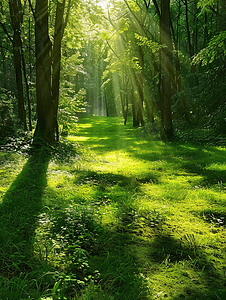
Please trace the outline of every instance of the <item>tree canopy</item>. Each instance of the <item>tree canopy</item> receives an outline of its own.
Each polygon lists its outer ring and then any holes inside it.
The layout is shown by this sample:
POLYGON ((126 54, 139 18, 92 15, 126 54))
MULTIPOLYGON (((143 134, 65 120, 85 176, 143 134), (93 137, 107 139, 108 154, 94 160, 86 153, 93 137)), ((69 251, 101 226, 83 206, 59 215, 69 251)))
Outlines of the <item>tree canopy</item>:
POLYGON ((79 117, 95 115, 123 116, 125 125, 128 117, 132 116, 134 127, 143 126, 157 129, 162 138, 182 137, 187 139, 214 140, 223 140, 225 116, 225 85, 223 79, 225 75, 226 9, 224 0, 182 0, 158 0, 148 1, 144 0, 80 1, 67 0, 59 1, 39 1, 3 0, 0 5, 0 58, 1 62, 0 79, 1 100, 0 113, 1 138, 16 134, 21 127, 21 132, 35 129, 34 138, 39 137, 48 142, 59 141, 59 134, 68 134, 75 125, 79 117))

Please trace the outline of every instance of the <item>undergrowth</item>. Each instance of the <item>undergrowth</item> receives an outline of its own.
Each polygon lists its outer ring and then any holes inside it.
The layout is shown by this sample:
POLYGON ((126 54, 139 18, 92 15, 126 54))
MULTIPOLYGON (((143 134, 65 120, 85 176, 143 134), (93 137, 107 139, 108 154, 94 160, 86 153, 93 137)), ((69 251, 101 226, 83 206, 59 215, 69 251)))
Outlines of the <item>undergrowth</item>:
POLYGON ((0 299, 25 300, 29 299, 40 300, 72 299, 87 300, 134 300, 175 299, 198 300, 222 300, 226 299, 225 274, 226 269, 225 224, 226 217, 225 200, 226 177, 225 160, 226 149, 221 146, 203 146, 186 143, 154 141, 139 128, 133 129, 131 125, 123 126, 119 118, 96 117, 87 119, 81 119, 76 134, 65 139, 56 147, 41 146, 37 152, 25 142, 11 141, 2 146, 0 154, 0 195, 1 199, 0 214, 0 299))

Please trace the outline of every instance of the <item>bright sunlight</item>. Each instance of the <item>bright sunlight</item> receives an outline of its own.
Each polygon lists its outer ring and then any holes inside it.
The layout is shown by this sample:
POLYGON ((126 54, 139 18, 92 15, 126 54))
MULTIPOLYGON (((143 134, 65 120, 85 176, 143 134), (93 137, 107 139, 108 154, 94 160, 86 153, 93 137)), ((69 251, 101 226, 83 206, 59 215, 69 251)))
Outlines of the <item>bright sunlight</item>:
POLYGON ((67 0, 1 0, 0 5, 0 252, 0 300, 173 300, 226 300, 226 106, 226 0, 94 0, 75 1, 67 0))

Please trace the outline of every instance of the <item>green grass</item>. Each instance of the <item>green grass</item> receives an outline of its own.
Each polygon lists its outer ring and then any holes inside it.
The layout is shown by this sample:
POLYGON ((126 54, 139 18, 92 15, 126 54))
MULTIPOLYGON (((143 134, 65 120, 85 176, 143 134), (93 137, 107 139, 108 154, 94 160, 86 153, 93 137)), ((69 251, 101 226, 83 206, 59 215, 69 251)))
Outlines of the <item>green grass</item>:
POLYGON ((133 130, 131 122, 126 127, 120 118, 93 117, 80 120, 75 134, 68 137, 68 142, 51 154, 43 149, 27 158, 21 154, 4 151, 0 153, 0 195, 1 199, 0 214, 0 299, 20 300, 24 299, 45 300, 65 299, 94 300, 149 300, 160 299, 213 300, 226 299, 226 241, 225 237, 226 203, 226 148, 174 142, 166 143, 154 139, 139 128, 133 130))

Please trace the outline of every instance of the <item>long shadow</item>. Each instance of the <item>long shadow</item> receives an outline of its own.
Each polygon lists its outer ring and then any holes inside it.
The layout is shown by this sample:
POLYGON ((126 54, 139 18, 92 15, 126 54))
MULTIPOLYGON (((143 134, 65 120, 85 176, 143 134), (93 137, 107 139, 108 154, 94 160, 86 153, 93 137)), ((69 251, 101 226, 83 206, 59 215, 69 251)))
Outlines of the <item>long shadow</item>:
POLYGON ((82 144, 86 147, 91 147, 95 152, 95 150, 103 152, 105 151, 107 152, 112 150, 114 151, 118 149, 128 148, 128 143, 136 140, 133 134, 133 128, 129 125, 124 127, 122 119, 122 123, 119 123, 119 118, 101 117, 95 117, 87 119, 85 118, 79 121, 80 126, 78 135, 83 137, 82 144), (91 119, 91 123, 88 123, 88 119, 89 120, 91 119))
POLYGON ((226 152, 223 148, 222 150, 212 147, 199 146, 188 144, 179 144, 175 142, 171 143, 165 144, 158 152, 152 151, 144 153, 138 153, 135 151, 131 151, 131 155, 136 158, 148 161, 153 162, 160 160, 167 167, 168 164, 174 166, 174 174, 180 176, 181 170, 186 171, 189 175, 198 176, 196 175, 203 177, 199 179, 199 184, 204 187, 212 186, 219 183, 226 184, 226 169, 223 165, 225 165, 225 158, 226 152), (222 168, 218 166, 222 165, 222 168))
POLYGON ((185 236, 178 240, 166 233, 156 237, 150 244, 150 257, 161 264, 164 262, 166 264, 166 268, 174 268, 175 265, 178 271, 184 262, 187 267, 181 267, 181 278, 176 280, 181 280, 181 287, 180 292, 175 291, 175 295, 172 295, 172 299, 202 300, 203 299, 213 300, 218 299, 225 299, 226 291, 225 287, 226 281, 224 277, 217 270, 212 262, 208 258, 203 249, 198 246, 194 237, 185 236))
POLYGON ((6 276, 14 275, 29 268, 32 257, 32 247, 34 238, 35 224, 38 216, 42 207, 42 194, 46 184, 46 173, 50 156, 49 154, 42 151, 32 155, 28 160, 21 171, 4 196, 2 203, 0 206, 0 245, 1 251, 0 272, 6 276))
POLYGON ((80 184, 85 184, 89 183, 89 184, 101 186, 106 187, 111 187, 117 185, 121 187, 127 187, 130 189, 134 189, 138 187, 142 183, 148 183, 153 182, 157 183, 158 181, 158 177, 157 177, 153 174, 147 174, 149 175, 144 174, 144 176, 139 178, 134 178, 131 176, 127 176, 118 174, 110 173, 111 172, 102 173, 94 171, 77 171, 75 183, 80 184))
MULTIPOLYGON (((189 278, 189 271, 181 267, 181 281, 184 288, 180 288, 179 291, 167 299, 174 299, 201 300, 206 299, 210 300, 221 299, 226 299, 226 280, 221 271, 216 269, 216 265, 207 254, 206 249, 201 247, 197 244, 193 235, 186 235, 180 240, 173 237, 167 232, 163 232, 158 234, 144 244, 144 239, 140 243, 140 247, 147 247, 149 250, 148 256, 150 265, 155 264, 160 266, 165 260, 168 268, 177 268, 177 265, 187 265, 196 278, 189 278)), ((188 144, 180 144, 176 142, 161 144, 155 151, 153 148, 142 153, 135 150, 128 149, 132 157, 152 162, 161 160, 166 168, 169 164, 174 167, 174 174, 180 176, 183 169, 184 174, 181 176, 202 176, 199 180, 201 186, 212 186, 219 182, 226 183, 226 171, 223 167, 214 169, 214 165, 225 164, 225 150, 213 147, 188 144)), ((83 177, 79 176, 78 181, 84 184, 89 183, 105 187, 117 185, 132 187, 130 179, 120 175, 114 176, 111 174, 98 174, 94 172, 90 172, 83 177)), ((87 143, 92 146, 103 151, 108 151, 108 147, 110 140, 115 141, 115 135, 117 130, 111 132, 110 128, 105 122, 106 130, 100 133, 98 122, 92 125, 92 137, 89 135, 90 131, 80 131, 88 138, 87 143), (100 139, 104 134, 106 135, 106 139, 100 139)), ((111 234, 112 242, 112 248, 117 247, 116 245, 122 243, 120 247, 125 250, 134 244, 134 237, 126 233, 120 235, 113 232, 111 234)), ((214 211, 202 211, 201 214, 205 215, 205 220, 211 223, 218 222, 219 227, 225 225, 226 213, 221 211, 219 212, 214 211)), ((157 185, 163 171, 159 170, 157 173, 150 175, 149 179, 143 178, 144 183, 151 179, 157 185)), ((139 265, 140 257, 140 252, 134 257, 134 261, 139 265)), ((124 215, 124 206, 119 203, 118 208, 124 215)), ((108 252, 108 256, 114 257, 114 251, 108 252)), ((121 150, 129 143, 121 144, 121 150)), ((136 180, 135 184, 138 188, 140 183, 136 180)), ((139 248, 139 238, 137 235, 137 242, 139 248)), ((124 135, 128 129, 123 130, 124 135)), ((135 141, 133 136, 131 143, 135 141)), ((94 198, 99 195, 95 194, 94 198)), ((169 272, 169 275, 174 272, 169 272)), ((117 145, 113 144, 113 147, 117 145)))
POLYGON ((162 169, 156 170, 152 170, 150 177, 156 177, 153 182, 157 183, 157 178, 161 181, 160 179, 164 171, 164 165, 167 170, 169 162, 174 169, 174 175, 181 176, 182 169, 184 172, 183 176, 194 176, 194 179, 197 175, 202 177, 195 181, 194 186, 199 185, 205 187, 213 186, 219 183, 226 186, 226 169, 222 167, 218 169, 217 165, 225 164, 225 159, 226 151, 220 148, 214 147, 197 145, 188 143, 180 144, 178 142, 162 143, 157 143, 157 146, 142 135, 139 135, 139 129, 134 136, 134 130, 129 126, 125 126, 119 123, 117 118, 110 118, 109 123, 107 118, 101 117, 94 117, 88 125, 86 119, 82 119, 82 125, 79 129, 79 135, 84 137, 87 139, 82 142, 84 146, 89 146, 95 151, 106 152, 125 149, 131 157, 151 162, 161 162, 162 169), (136 150, 140 143, 142 150, 142 142, 145 143, 145 151, 141 152, 136 150), (215 163, 216 168, 212 167, 215 163))
POLYGON ((219 182, 226 183, 226 169, 217 170, 207 168, 213 164, 224 164, 225 160, 226 150, 214 147, 197 145, 186 143, 182 144, 177 142, 163 143, 158 143, 157 147, 153 144, 147 144, 153 142, 146 140, 148 139, 137 130, 134 136, 134 130, 130 125, 126 126, 118 122, 118 118, 95 117, 88 124, 86 119, 81 120, 82 125, 79 129, 79 135, 84 137, 87 139, 82 142, 84 146, 88 146, 97 151, 106 152, 119 149, 125 149, 133 157, 147 161, 153 162, 156 161, 161 161, 166 163, 175 164, 175 172, 183 170, 194 175, 199 175, 203 177, 199 184, 205 186, 216 184, 219 182), (147 149, 146 151, 141 153, 136 150, 137 144, 137 140, 141 145, 143 141, 147 149), (135 146, 134 150, 129 146, 135 146), (148 151, 148 146, 151 149, 148 151))

